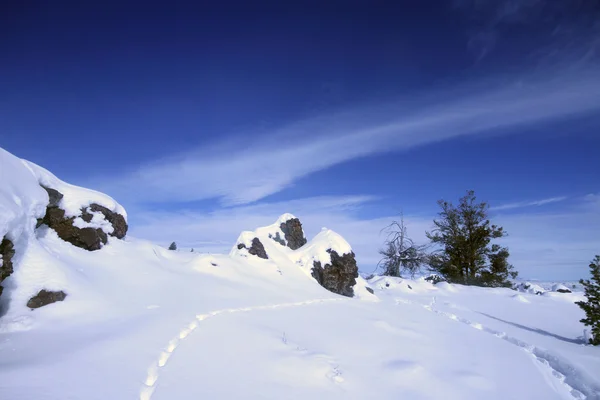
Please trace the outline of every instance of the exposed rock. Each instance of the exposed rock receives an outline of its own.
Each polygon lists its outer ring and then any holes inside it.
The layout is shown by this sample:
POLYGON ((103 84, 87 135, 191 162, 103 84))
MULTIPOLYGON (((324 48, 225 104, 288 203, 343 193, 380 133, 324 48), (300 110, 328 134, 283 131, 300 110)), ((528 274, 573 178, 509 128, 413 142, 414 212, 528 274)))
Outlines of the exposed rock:
POLYGON ((62 291, 49 291, 42 289, 39 293, 30 299, 27 303, 27 307, 34 309, 39 308, 46 305, 51 304, 55 302, 62 301, 66 298, 67 294, 62 291))
POLYGON ((369 287, 365 287, 368 292, 372 294, 374 294, 374 290, 373 289, 369 287))
MULTIPOLYGON (((249 254, 254 255, 260 258, 264 259, 268 259, 268 256, 265 249, 263 245, 258 238, 257 239, 256 237, 252 239, 252 244, 248 251, 249 254)), ((246 246, 242 243, 241 243, 237 245, 238 249, 246 248, 246 246)))
MULTIPOLYGON (((92 251, 101 249, 103 245, 107 243, 108 238, 106 233, 100 228, 87 227, 81 228, 74 226, 75 217, 66 217, 64 210, 59 207, 63 194, 56 190, 51 188, 43 187, 48 193, 50 199, 44 218, 38 221, 38 225, 45 224, 56 232, 61 239, 81 248, 92 251)), ((128 227, 124 217, 99 204, 93 203, 88 207, 81 209, 81 218, 86 222, 91 222, 93 217, 92 212, 98 212, 102 213, 104 217, 113 227, 113 232, 109 234, 120 239, 126 235, 128 227)))
POLYGON ((56 232, 61 239, 76 246, 90 251, 99 250, 103 245, 107 243, 107 235, 102 229, 89 227, 83 228, 79 228, 73 225, 74 217, 68 218, 65 217, 65 211, 56 207, 48 207, 43 222, 45 224, 56 232))
POLYGON ((435 274, 432 274, 425 278, 425 281, 432 283, 434 285, 438 283, 445 282, 446 282, 446 280, 440 276, 435 274))
POLYGON ((283 246, 286 246, 286 242, 285 241, 281 236, 279 232, 276 232, 275 236, 274 236, 271 234, 269 234, 269 238, 273 239, 274 240, 278 243, 283 246))
POLYGON ((572 291, 564 285, 559 283, 557 283, 552 286, 552 291, 554 291, 560 293, 572 293, 572 291))
POLYGON ((284 234, 287 245, 290 249, 295 250, 301 247, 307 243, 307 240, 304 236, 301 221, 297 218, 288 219, 285 223, 281 223, 280 228, 284 234))
POLYGON ((515 287, 517 291, 529 293, 537 295, 542 295, 546 292, 545 291, 541 286, 527 282, 521 282, 521 283, 515 286, 515 287))
POLYGON ((58 207, 60 202, 64 196, 63 195, 63 194, 58 191, 54 189, 42 186, 47 192, 49 197, 49 203, 48 207, 58 207))
MULTIPOLYGON (((12 259, 15 253, 13 242, 4 237, 0 243, 0 283, 5 279, 10 276, 13 272, 13 266, 12 259)), ((0 296, 2 293, 4 287, 0 286, 0 296)))
MULTIPOLYGON (((87 208, 93 212, 99 212, 103 214, 105 218, 113 227, 113 232, 109 235, 121 239, 126 235, 128 228, 127 224, 124 217, 120 214, 114 212, 105 207, 95 203, 93 203, 87 208)), ((90 222, 93 216, 86 211, 88 210, 82 210, 82 219, 87 222, 90 222)))
POLYGON ((353 288, 356 283, 356 278, 359 276, 355 256, 353 252, 340 256, 335 250, 329 249, 327 251, 331 257, 331 263, 324 266, 318 261, 314 262, 311 274, 323 287, 332 292, 349 297, 354 297, 354 290, 353 288))

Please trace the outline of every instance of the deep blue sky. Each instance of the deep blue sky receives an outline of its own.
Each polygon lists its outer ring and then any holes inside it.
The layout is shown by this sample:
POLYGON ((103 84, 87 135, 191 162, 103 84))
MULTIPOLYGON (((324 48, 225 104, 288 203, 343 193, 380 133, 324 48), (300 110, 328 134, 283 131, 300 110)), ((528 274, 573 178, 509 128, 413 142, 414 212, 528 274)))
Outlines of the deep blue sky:
MULTIPOLYGON (((465 113, 484 103, 468 100, 519 82, 567 82, 556 93, 568 92, 581 76, 589 76, 580 87, 596 87, 600 51, 599 2, 535 1, 460 1, 408 2, 256 2, 225 2, 211 6, 171 2, 163 5, 98 2, 3 2, 0 22, 0 147, 44 166, 67 181, 104 189, 141 214, 187 209, 197 213, 219 212, 225 207, 288 201, 317 196, 374 196, 371 201, 353 210, 353 218, 361 220, 391 216, 400 210, 420 218, 434 216, 438 197, 454 199, 471 187, 494 206, 523 204, 518 207, 506 207, 505 212, 580 214, 599 191, 600 107, 589 106, 598 97, 565 98, 565 105, 583 103, 561 116, 561 106, 527 123, 502 124, 503 115, 495 115, 493 134, 461 136, 458 130, 441 141, 430 139, 419 145, 391 144, 403 131, 391 134, 389 152, 383 139, 376 149, 300 172, 287 171, 280 160, 269 168, 285 170, 280 177, 253 182, 250 189, 260 186, 260 193, 229 202, 221 199, 246 182, 230 178, 266 168, 226 149, 260 148, 263 140, 277 152, 278 141, 292 149, 294 140, 307 144, 342 135, 355 127, 354 121, 332 122, 330 116, 398 104, 394 112, 381 119, 409 118, 438 103, 447 108, 466 98, 465 113), (149 163, 167 166, 163 178, 170 182, 181 175, 168 168, 173 158, 199 162, 194 168, 224 171, 227 164, 242 166, 212 180, 203 176, 189 185, 206 188, 207 194, 172 188, 169 195, 154 197, 164 185, 133 188, 130 173, 145 173, 149 163), (320 130, 298 128, 281 140, 274 132, 313 118, 325 118, 320 130), (201 164, 208 155, 224 163, 201 164), (549 198, 561 200, 531 205, 549 198)), ((526 94, 535 92, 533 102, 516 110, 523 115, 536 113, 534 100, 546 97, 541 89, 506 96, 502 104, 515 104, 526 94)), ((309 163, 346 151, 338 147, 306 153, 309 163)), ((379 112, 367 112, 355 126, 377 126, 379 112)), ((576 263, 594 256, 586 246, 576 263)), ((180 238, 191 243, 207 238, 180 238)), ((443 121, 435 129, 444 131, 443 121)))

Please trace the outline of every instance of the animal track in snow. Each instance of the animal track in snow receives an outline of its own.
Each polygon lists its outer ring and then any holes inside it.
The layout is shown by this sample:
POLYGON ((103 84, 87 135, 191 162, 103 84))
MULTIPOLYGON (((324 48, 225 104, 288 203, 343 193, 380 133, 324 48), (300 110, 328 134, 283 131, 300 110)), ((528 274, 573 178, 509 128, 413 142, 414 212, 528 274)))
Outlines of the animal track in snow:
MULTIPOLYGON (((303 346, 302 346, 297 343, 290 341, 284 332, 282 339, 284 345, 292 349, 293 352, 303 360, 309 360, 314 363, 309 369, 313 371, 319 371, 318 374, 323 373, 325 377, 335 384, 340 384, 344 382, 344 379, 338 363, 336 359, 329 355, 312 351, 303 346)), ((298 377, 298 371, 294 374, 290 374, 290 376, 295 375, 295 381, 298 377)), ((293 364, 294 369, 298 367, 298 364, 293 364)), ((308 378, 305 377, 303 380, 308 378)))
MULTIPOLYGON (((250 307, 234 308, 213 311, 203 314, 197 314, 193 320, 180 329, 176 336, 168 342, 164 349, 159 354, 158 358, 148 367, 146 378, 140 390, 140 400, 150 400, 156 388, 161 369, 165 367, 176 349, 180 346, 181 342, 187 338, 199 325, 199 323, 209 318, 222 314, 274 309, 301 306, 319 303, 339 301, 345 300, 338 298, 329 298, 327 299, 318 299, 289 303, 250 307)), ((341 373, 335 366, 332 371, 331 379, 337 382, 342 382, 341 373)))
MULTIPOLYGON (((550 375, 562 385, 566 387, 573 399, 580 400, 600 400, 600 387, 594 382, 588 380, 572 365, 566 360, 552 354, 546 350, 516 338, 507 335, 507 333, 499 331, 489 328, 478 322, 474 322, 451 313, 446 312, 433 308, 436 301, 435 296, 430 304, 423 304, 405 299, 396 299, 396 304, 411 304, 418 305, 429 311, 455 321, 460 322, 478 330, 485 332, 510 343, 522 349, 549 371, 550 375)), ((470 310, 466 308, 455 306, 456 309, 470 310)))

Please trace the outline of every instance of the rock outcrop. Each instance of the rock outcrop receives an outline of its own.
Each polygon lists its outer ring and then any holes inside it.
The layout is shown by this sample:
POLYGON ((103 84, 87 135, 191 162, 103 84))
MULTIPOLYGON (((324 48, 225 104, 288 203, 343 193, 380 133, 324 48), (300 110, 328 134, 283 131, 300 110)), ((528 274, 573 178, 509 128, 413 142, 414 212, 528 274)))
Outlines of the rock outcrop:
POLYGON ((552 286, 552 291, 560 293, 572 293, 572 291, 564 285, 562 284, 557 283, 552 286))
POLYGON ((66 298, 67 294, 62 291, 50 291, 43 289, 37 294, 33 297, 27 302, 27 306, 31 309, 36 309, 44 306, 50 304, 60 301, 62 301, 66 298))
POLYGON ((87 207, 81 209, 81 219, 87 223, 91 222, 94 215, 91 213, 101 213, 108 222, 113 228, 112 232, 107 234, 101 227, 79 227, 74 224, 76 217, 66 217, 64 210, 60 208, 60 202, 64 196, 55 189, 43 187, 48 192, 49 200, 45 217, 38 222, 45 224, 56 232, 61 239, 85 250, 93 251, 101 249, 103 245, 107 243, 108 235, 116 237, 120 239, 125 236, 128 228, 125 218, 121 215, 112 211, 105 207, 94 203, 87 207))
POLYGON ((433 284, 434 285, 443 282, 448 282, 444 278, 436 274, 432 274, 424 278, 424 280, 433 284))
MULTIPOLYGON (((13 242, 3 237, 0 243, 0 283, 10 276, 13 272, 13 264, 12 259, 15 253, 13 242)), ((3 292, 3 288, 0 284, 0 296, 3 292)))
POLYGON ((290 249, 295 250, 303 246, 307 243, 307 239, 304 237, 304 233, 302 228, 302 224, 298 218, 293 218, 281 223, 280 228, 283 233, 284 233, 285 241, 287 241, 287 245, 290 249))
POLYGON ((538 285, 530 283, 531 282, 521 282, 521 283, 515 286, 515 290, 522 292, 524 292, 537 295, 543 295, 545 292, 544 288, 538 285))
POLYGON ((268 259, 268 256, 264 247, 264 246, 260 240, 256 237, 252 238, 251 245, 248 249, 245 244, 241 243, 238 244, 237 247, 239 249, 247 248, 249 254, 254 255, 260 258, 264 259, 268 259))
POLYGON ((113 227, 113 232, 108 235, 121 239, 126 236, 128 228, 125 218, 121 215, 112 211, 105 207, 98 204, 93 203, 86 209, 82 209, 82 214, 81 218, 86 222, 91 222, 93 215, 89 212, 99 212, 103 214, 105 218, 113 227))
POLYGON ((42 222, 55 231, 61 239, 83 249, 92 251, 101 249, 102 245, 107 244, 107 234, 100 228, 94 228, 90 227, 80 228, 74 226, 74 217, 69 218, 65 217, 65 211, 57 207, 48 207, 46 214, 42 222))
POLYGON ((358 268, 355 257, 353 252, 341 255, 341 257, 335 250, 329 249, 326 251, 330 254, 331 262, 324 265, 319 261, 314 261, 313 267, 311 273, 317 282, 326 289, 334 293, 349 297, 354 297, 354 290, 353 288, 356 283, 356 279, 358 276, 358 268))

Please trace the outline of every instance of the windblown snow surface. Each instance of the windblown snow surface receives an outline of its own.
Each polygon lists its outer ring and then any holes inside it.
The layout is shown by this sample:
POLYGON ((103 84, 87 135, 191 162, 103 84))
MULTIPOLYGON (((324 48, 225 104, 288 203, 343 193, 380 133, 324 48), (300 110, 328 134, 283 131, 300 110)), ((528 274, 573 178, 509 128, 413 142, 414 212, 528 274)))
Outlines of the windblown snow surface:
MULTIPOLYGON (((600 349, 582 344, 581 310, 574 304, 582 293, 547 293, 537 295, 505 289, 485 289, 394 278, 358 279, 354 299, 327 292, 310 275, 310 264, 328 256, 324 250, 332 246, 344 253, 351 247, 337 234, 327 229, 296 252, 270 239, 280 223, 241 236, 243 240, 257 236, 263 244, 270 259, 260 259, 234 247, 229 255, 207 255, 167 250, 144 240, 109 238, 108 245, 92 253, 60 240, 50 229, 35 229, 35 219, 42 215, 49 198, 39 184, 53 175, 0 150, 0 232, 15 242, 15 273, 4 282, 3 307, 5 313, 0 319, 0 400, 78 399, 97 400, 272 399, 555 399, 600 399, 600 349), (41 288, 67 291, 66 300, 31 311, 24 303, 41 288)), ((61 189, 76 210, 91 199, 115 210, 120 208, 111 198, 65 185, 61 189)))

